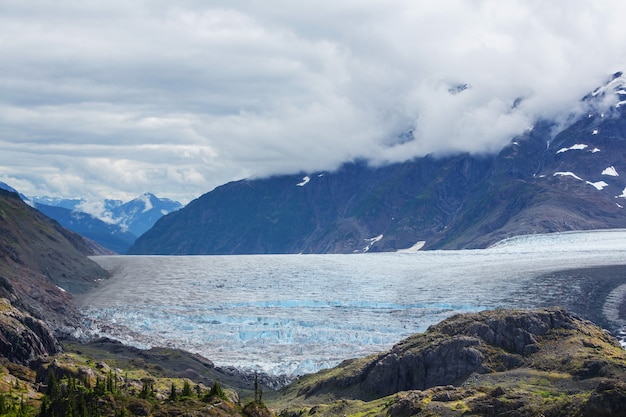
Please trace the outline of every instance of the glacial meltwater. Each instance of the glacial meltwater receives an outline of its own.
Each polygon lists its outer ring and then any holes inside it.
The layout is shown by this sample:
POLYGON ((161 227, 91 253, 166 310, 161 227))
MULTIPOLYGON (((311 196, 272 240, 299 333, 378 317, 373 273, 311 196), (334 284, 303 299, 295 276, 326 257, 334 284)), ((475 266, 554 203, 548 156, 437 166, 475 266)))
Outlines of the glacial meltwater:
POLYGON ((503 307, 524 308, 571 303, 589 296, 579 282, 564 275, 549 275, 556 271, 595 266, 626 264, 626 230, 613 230, 542 235, 514 238, 486 250, 432 251, 409 253, 377 253, 345 255, 155 256, 104 256, 92 258, 113 275, 80 299, 93 334, 114 338, 138 347, 161 346, 176 347, 201 354, 219 366, 262 371, 272 375, 294 376, 333 366, 344 360, 387 349, 402 339, 456 313, 503 307))

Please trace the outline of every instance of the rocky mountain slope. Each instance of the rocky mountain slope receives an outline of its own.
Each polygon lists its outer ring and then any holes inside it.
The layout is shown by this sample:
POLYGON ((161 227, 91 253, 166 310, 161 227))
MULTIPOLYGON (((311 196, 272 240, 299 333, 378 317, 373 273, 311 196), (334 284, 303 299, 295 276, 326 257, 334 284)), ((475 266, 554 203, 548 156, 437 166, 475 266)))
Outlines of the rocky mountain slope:
POLYGON ((438 157, 428 156, 403 163, 371 168, 365 161, 348 163, 335 172, 321 172, 237 181, 221 186, 193 201, 186 207, 161 219, 130 248, 131 254, 236 254, 259 253, 346 253, 376 251, 392 251, 419 246, 422 241, 425 249, 480 248, 515 235, 572 230, 626 227, 626 110, 626 77, 618 73, 610 82, 582 100, 589 111, 561 129, 554 123, 543 121, 516 138, 497 155, 459 155, 438 157))
POLYGON ((92 246, 80 236, 65 229, 33 208, 24 203, 16 193, 0 190, 0 297, 8 299, 15 306, 38 318, 44 318, 60 329, 66 327, 71 328, 76 325, 70 293, 79 293, 95 285, 99 280, 107 278, 109 274, 85 256, 93 254, 92 246))

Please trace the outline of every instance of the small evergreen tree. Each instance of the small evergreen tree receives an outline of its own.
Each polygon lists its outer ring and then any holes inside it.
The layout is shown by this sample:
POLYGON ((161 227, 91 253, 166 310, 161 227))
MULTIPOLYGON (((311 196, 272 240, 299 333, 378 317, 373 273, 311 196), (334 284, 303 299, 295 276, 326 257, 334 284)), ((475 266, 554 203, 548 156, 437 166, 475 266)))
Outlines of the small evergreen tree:
POLYGON ((154 382, 155 381, 150 378, 143 378, 142 381, 142 390, 140 394, 140 397, 145 399, 146 398, 150 398, 154 396, 154 382))
POLYGON ((46 393, 52 402, 57 401, 62 398, 62 393, 60 384, 56 377, 56 376, 53 370, 50 370, 46 392, 46 393))
POLYGON ((171 401, 176 401, 177 397, 176 388, 174 382, 172 382, 170 390, 169 398, 167 398, 171 401))
POLYGON ((190 384, 188 380, 185 380, 181 394, 182 397, 186 397, 188 398, 192 396, 192 389, 190 384))

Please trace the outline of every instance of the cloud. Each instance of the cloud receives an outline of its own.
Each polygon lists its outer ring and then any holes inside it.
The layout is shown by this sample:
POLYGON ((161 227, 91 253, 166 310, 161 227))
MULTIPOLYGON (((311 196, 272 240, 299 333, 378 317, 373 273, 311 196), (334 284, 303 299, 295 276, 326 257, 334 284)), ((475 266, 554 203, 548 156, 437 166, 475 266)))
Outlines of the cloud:
POLYGON ((624 68, 626 57, 625 3, 618 1, 543 2, 536 0, 352 1, 193 1, 37 1, 23 2, 6 0, 0 18, 0 38, 12 40, 0 44, 0 180, 19 186, 25 194, 130 198, 148 191, 184 202, 230 180, 244 177, 332 169, 348 159, 366 158, 378 163, 399 161, 416 156, 454 152, 494 152, 541 117, 559 118, 577 108, 580 98, 603 82, 610 73, 624 68))

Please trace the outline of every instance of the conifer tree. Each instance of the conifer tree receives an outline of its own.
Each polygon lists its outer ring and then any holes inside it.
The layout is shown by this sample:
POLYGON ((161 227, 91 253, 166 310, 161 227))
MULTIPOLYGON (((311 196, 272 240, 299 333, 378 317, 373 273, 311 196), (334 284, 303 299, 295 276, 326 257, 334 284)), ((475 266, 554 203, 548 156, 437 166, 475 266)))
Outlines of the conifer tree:
POLYGON ((176 401, 177 397, 176 388, 174 382, 172 382, 169 396, 169 400, 172 401, 176 401))
POLYGON ((189 381, 185 380, 181 394, 182 397, 191 397, 192 395, 192 390, 189 381))

